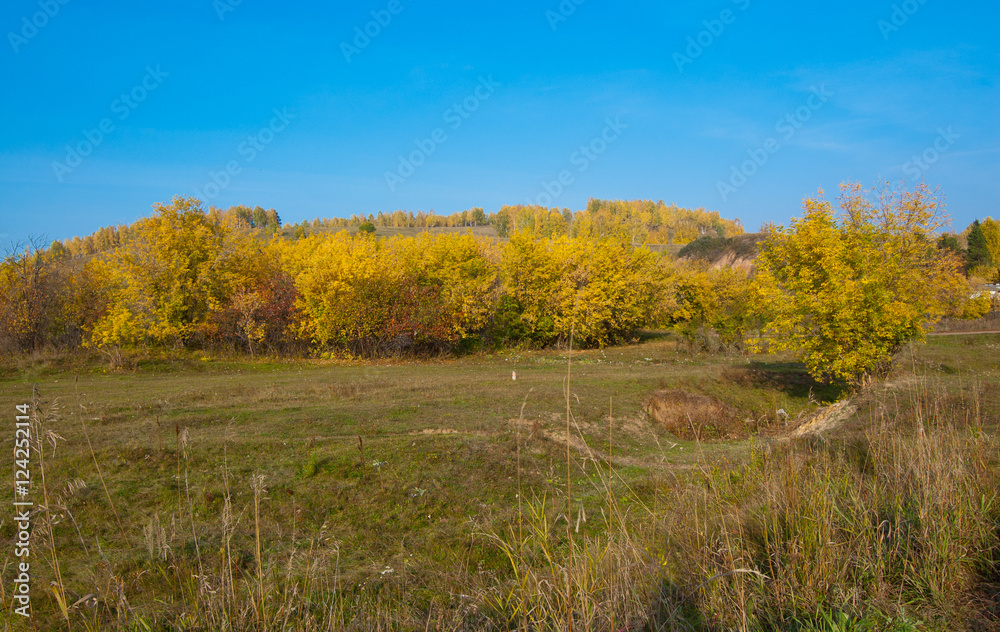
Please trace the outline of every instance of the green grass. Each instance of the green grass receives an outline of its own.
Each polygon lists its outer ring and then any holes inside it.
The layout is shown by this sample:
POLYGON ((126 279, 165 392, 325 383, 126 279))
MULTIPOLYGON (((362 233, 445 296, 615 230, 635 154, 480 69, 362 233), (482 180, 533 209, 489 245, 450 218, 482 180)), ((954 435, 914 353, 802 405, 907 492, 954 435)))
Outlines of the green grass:
MULTIPOLYGON (((50 519, 68 604, 93 593, 98 607, 78 606, 69 613, 72 628, 184 629, 233 623, 239 629, 279 629, 282 616, 296 629, 408 629, 426 624, 484 626, 532 608, 541 627, 557 626, 567 603, 557 592, 568 552, 565 515, 565 352, 549 351, 473 355, 454 359, 357 364, 326 361, 260 361, 179 353, 141 359, 134 372, 114 373, 84 358, 37 357, 10 364, 0 382, 9 416, 38 389, 43 428, 59 433, 54 448, 45 442, 46 486, 55 501, 51 514, 37 514, 36 525, 50 519), (258 612, 256 530, 259 526, 266 591, 264 613, 258 612), (266 488, 256 520, 251 479, 261 474, 266 488)), ((938 626, 957 621, 932 593, 906 608, 858 600, 843 614, 828 599, 767 595, 741 574, 689 596, 692 581, 744 565, 739 556, 769 555, 751 532, 727 531, 727 525, 765 525, 773 512, 758 500, 804 462, 802 497, 832 511, 846 501, 817 490, 825 470, 849 480, 855 466, 865 468, 866 433, 887 409, 903 428, 934 419, 992 435, 1000 413, 994 348, 1000 336, 941 337, 901 354, 888 381, 855 398, 859 413, 834 435, 788 444, 780 408, 793 420, 847 394, 842 387, 815 384, 788 358, 691 355, 671 337, 656 335, 630 346, 574 353, 571 382, 573 521, 580 520, 576 606, 582 621, 600 622, 607 613, 714 630, 710 612, 731 612, 741 593, 743 614, 774 617, 785 629, 848 629, 886 613, 894 622, 911 609, 938 626), (761 434, 744 441, 683 442, 655 426, 641 410, 646 396, 661 389, 680 389, 713 397, 760 421, 761 434), (718 560, 698 551, 711 531, 729 551, 718 560), (677 520, 691 516, 705 535, 677 520), (765 465, 760 454, 782 455, 765 465)), ((41 530, 33 541, 33 603, 40 629, 57 629, 63 617, 48 585, 55 573, 41 530)), ((12 546, 7 549, 2 585, 13 585, 12 546)), ((829 551, 813 547, 799 561, 818 564, 829 551)), ((863 503, 856 514, 843 528, 861 528, 863 503)), ((9 542, 16 530, 7 519, 0 532, 9 542)), ((14 477, 9 459, 0 469, 5 481, 14 477)), ((35 481, 32 499, 41 504, 41 482, 35 481)))

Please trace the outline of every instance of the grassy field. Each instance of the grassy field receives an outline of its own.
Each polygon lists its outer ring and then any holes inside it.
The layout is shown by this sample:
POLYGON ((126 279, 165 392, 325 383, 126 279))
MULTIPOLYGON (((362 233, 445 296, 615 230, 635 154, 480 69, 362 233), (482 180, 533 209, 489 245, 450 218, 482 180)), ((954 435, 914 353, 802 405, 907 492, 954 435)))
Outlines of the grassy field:
MULTIPOLYGON (((816 418, 822 406, 852 395, 840 387, 815 384, 788 358, 693 354, 670 336, 651 335, 631 346, 576 352, 525 351, 437 360, 353 363, 232 359, 184 353, 142 359, 133 373, 109 372, 91 360, 41 357, 10 362, 0 383, 11 430, 4 440, 13 453, 15 404, 32 403, 41 452, 32 451, 32 621, 36 629, 564 629, 571 613, 577 629, 985 629, 996 624, 998 569, 996 428, 1000 415, 1000 335, 939 337, 901 352, 891 376, 853 395, 844 415, 816 418), (689 420, 691 432, 656 421, 643 408, 655 392, 669 415, 689 420)), ((16 526, 8 516, 0 526, 5 541, 2 594, 7 629, 33 629, 13 611, 16 526)), ((12 482, 14 464, 7 458, 1 476, 12 482)))

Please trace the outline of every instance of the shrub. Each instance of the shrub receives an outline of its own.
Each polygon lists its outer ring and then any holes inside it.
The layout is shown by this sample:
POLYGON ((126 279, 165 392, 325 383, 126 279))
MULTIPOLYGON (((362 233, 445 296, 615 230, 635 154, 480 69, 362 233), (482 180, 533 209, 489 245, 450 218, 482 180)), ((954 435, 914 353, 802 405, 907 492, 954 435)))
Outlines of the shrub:
POLYGON ((839 215, 822 196, 805 201, 803 217, 794 219, 789 229, 772 229, 758 260, 760 271, 756 282, 769 323, 766 338, 757 340, 757 348, 794 350, 816 378, 857 380, 886 369, 891 357, 906 341, 922 337, 929 326, 945 315, 960 313, 969 291, 957 258, 937 248, 933 232, 943 224, 942 206, 923 184, 910 191, 877 190, 865 195, 859 185, 842 185, 839 215))

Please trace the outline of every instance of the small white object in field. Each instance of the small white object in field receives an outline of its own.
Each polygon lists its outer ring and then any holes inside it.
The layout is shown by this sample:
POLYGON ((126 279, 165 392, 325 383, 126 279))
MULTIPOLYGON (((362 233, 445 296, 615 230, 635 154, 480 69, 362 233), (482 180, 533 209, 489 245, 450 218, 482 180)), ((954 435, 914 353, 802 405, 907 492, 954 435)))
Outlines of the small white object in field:
POLYGON ((788 415, 786 411, 783 409, 778 409, 776 412, 777 416, 782 418, 786 420, 788 419, 788 415))
POLYGON ((516 381, 517 378, 516 371, 512 371, 512 380, 515 381, 516 381))

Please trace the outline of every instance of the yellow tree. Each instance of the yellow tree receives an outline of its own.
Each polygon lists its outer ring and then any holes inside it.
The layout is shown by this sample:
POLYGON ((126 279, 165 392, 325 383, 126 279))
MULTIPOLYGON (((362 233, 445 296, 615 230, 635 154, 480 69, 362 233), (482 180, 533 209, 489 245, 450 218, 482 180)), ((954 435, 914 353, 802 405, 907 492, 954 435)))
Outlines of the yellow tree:
POLYGON ((624 235, 614 238, 592 239, 576 239, 560 238, 553 243, 561 270, 560 281, 552 294, 555 311, 555 327, 562 340, 566 340, 572 331, 578 344, 589 346, 604 346, 624 340, 635 334, 636 330, 650 323, 659 304, 662 291, 662 278, 659 274, 656 257, 647 248, 635 248, 624 235))
POLYGON ((207 281, 211 284, 208 318, 200 329, 210 341, 244 349, 254 356, 258 348, 266 347, 274 351, 292 341, 292 328, 296 321, 295 302, 297 297, 291 276, 282 268, 279 243, 285 240, 271 239, 263 244, 245 227, 226 226, 224 221, 224 242, 207 281))
POLYGON ((416 237, 396 240, 390 245, 406 279, 405 291, 411 300, 409 312, 419 335, 422 328, 424 337, 440 344, 453 344, 484 329, 496 306, 497 284, 496 254, 493 247, 485 240, 477 239, 470 234, 452 234, 434 235, 422 233, 416 237))
POLYGON ((346 230, 325 236, 313 235, 284 247, 283 257, 285 268, 293 279, 299 295, 297 305, 302 314, 298 334, 318 347, 334 346, 348 349, 359 355, 373 355, 379 352, 393 334, 390 329, 402 289, 402 271, 398 269, 386 246, 387 242, 373 236, 349 234, 346 230))
POLYGON ((518 231, 504 248, 500 265, 504 294, 498 316, 508 338, 523 339, 542 344, 565 343, 574 334, 575 343, 584 346, 604 346, 624 339, 652 321, 662 293, 662 280, 655 256, 647 249, 634 247, 626 241, 611 238, 595 239, 578 238, 538 239, 526 231, 518 231))
POLYGON ((887 368, 893 354, 907 341, 922 338, 929 326, 944 315, 961 313, 969 288, 960 273, 958 259, 936 248, 934 232, 947 222, 940 201, 922 184, 911 190, 890 190, 887 186, 865 193, 858 184, 842 184, 839 213, 821 196, 805 200, 803 217, 793 219, 790 229, 773 228, 759 255, 757 285, 768 322, 764 338, 756 340, 756 347, 795 351, 815 378, 857 381, 887 368))
POLYGON ((665 273, 670 280, 672 291, 664 296, 668 303, 664 305, 667 321, 686 338, 691 346, 697 344, 711 349, 713 339, 709 334, 714 333, 718 338, 716 342, 728 348, 739 349, 743 347, 748 330, 754 328, 755 320, 752 306, 754 302, 754 289, 747 271, 731 268, 711 269, 703 262, 669 262, 665 273))
POLYGON ((300 335, 318 348, 333 347, 368 356, 399 352, 408 347, 448 348, 481 331, 487 324, 495 304, 497 270, 491 246, 469 235, 431 235, 426 233, 414 238, 380 239, 374 236, 353 235, 344 231, 325 237, 313 236, 284 247, 285 266, 293 278, 299 294, 298 305, 302 315, 299 327, 300 335))
POLYGON ((0 263, 0 303, 3 307, 0 311, 0 349, 7 351, 30 351, 58 342, 73 325, 72 320, 67 312, 72 292, 72 277, 65 257, 55 248, 44 250, 38 240, 15 247, 0 263))
POLYGON ((1000 223, 988 217, 981 222, 981 230, 989 256, 992 262, 992 267, 988 270, 983 270, 991 280, 998 279, 997 269, 1000 268, 1000 223))
POLYGON ((503 249, 500 263, 503 291, 497 316, 500 336, 517 341, 527 339, 546 345, 557 337, 551 304, 553 292, 560 275, 560 268, 546 240, 537 240, 529 230, 515 231, 503 249))
POLYGON ((243 229, 210 218, 202 210, 200 200, 175 197, 171 204, 156 204, 153 216, 139 221, 132 226, 130 239, 91 263, 91 270, 105 294, 107 309, 91 328, 90 343, 98 347, 127 346, 148 342, 183 345, 195 335, 202 333, 212 313, 228 305, 236 289, 247 287, 262 261, 259 244, 243 229))

